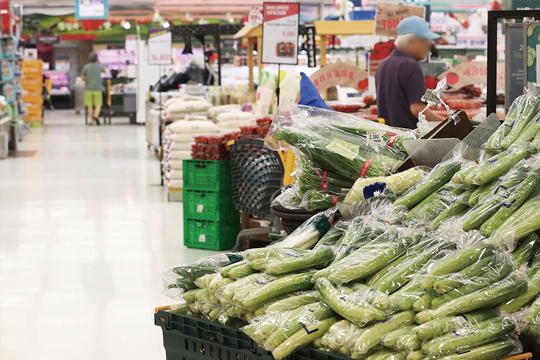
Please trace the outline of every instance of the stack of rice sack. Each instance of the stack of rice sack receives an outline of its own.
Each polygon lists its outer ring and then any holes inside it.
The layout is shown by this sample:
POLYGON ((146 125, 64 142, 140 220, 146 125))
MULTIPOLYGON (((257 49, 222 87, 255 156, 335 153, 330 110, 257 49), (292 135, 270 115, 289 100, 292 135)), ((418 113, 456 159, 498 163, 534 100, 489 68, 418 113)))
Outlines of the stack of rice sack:
POLYGON ((210 118, 214 119, 220 114, 226 112, 242 112, 242 106, 237 104, 231 104, 227 105, 220 105, 212 107, 207 110, 207 116, 210 118))
POLYGON ((234 111, 232 112, 223 112, 216 116, 217 125, 224 130, 231 131, 239 131, 241 126, 245 126, 254 125, 254 121, 256 120, 256 116, 250 112, 240 112, 234 111))
POLYGON ((187 115, 206 115, 208 109, 212 107, 211 103, 203 98, 189 95, 182 95, 174 97, 167 100, 163 103, 163 108, 162 117, 164 121, 171 121, 184 120, 187 115))
POLYGON ((219 133, 220 129, 216 124, 211 121, 205 120, 195 120, 191 121, 183 120, 174 122, 166 127, 162 138, 164 155, 163 158, 163 170, 166 183, 168 187, 177 188, 183 188, 183 178, 182 161, 185 159, 191 159, 191 146, 195 141, 195 136, 202 134, 219 133))

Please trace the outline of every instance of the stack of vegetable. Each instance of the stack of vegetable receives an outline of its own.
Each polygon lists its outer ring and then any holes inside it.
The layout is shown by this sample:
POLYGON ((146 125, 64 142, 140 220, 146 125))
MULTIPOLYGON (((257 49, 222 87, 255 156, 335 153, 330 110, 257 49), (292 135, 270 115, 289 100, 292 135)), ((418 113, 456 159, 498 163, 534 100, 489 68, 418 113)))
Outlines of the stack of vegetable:
MULTIPOLYGON (((310 211, 329 208, 344 200, 345 195, 358 178, 374 178, 363 186, 379 182, 386 184, 394 192, 393 197, 398 196, 422 178, 423 173, 418 170, 401 179, 384 178, 406 158, 407 154, 402 141, 415 139, 418 135, 414 132, 387 126, 353 116, 320 109, 291 105, 286 116, 278 116, 273 122, 267 140, 268 146, 276 150, 294 150, 297 158, 297 168, 293 174, 296 183, 275 201, 289 209, 302 208, 310 211), (380 141, 373 145, 369 139, 373 132, 380 136, 380 141)), ((378 193, 380 185, 366 193, 378 193)), ((373 196, 366 195, 365 200, 373 196)))

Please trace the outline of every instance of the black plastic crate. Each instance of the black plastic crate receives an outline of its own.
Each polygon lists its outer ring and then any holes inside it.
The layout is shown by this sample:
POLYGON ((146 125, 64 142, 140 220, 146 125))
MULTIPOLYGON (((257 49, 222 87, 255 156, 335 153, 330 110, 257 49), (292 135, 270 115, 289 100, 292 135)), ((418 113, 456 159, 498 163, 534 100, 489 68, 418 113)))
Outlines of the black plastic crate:
POLYGON ((243 332, 235 328, 184 315, 174 314, 167 311, 158 311, 154 317, 156 325, 161 327, 163 332, 163 340, 167 360, 206 360, 210 359, 225 360, 273 360, 272 353, 262 349, 243 332))

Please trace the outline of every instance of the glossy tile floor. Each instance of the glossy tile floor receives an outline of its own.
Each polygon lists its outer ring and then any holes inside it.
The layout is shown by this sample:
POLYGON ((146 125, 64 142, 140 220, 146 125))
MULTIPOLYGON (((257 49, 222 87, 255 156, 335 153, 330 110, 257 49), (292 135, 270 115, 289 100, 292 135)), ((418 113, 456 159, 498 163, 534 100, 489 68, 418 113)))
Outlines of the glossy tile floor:
POLYGON ((182 244, 182 203, 167 203, 165 189, 159 186, 159 164, 154 155, 147 150, 144 126, 128 124, 127 119, 115 118, 113 126, 85 127, 83 117, 67 110, 47 112, 43 129, 34 129, 20 144, 20 150, 38 150, 34 156, 0 160, 0 360, 165 359, 160 329, 153 325, 153 307, 175 302, 162 295, 161 273, 164 268, 197 259, 214 253, 209 251, 186 249, 182 244))

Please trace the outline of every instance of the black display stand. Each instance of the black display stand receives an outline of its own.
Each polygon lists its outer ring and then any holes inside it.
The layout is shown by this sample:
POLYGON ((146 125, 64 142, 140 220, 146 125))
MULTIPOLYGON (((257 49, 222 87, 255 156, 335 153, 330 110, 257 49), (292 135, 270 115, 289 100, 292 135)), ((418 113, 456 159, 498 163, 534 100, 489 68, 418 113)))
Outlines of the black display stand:
POLYGON ((540 21, 540 10, 501 10, 497 11, 488 11, 487 49, 487 115, 496 112, 497 88, 497 26, 498 20, 505 19, 523 20, 523 18, 533 18, 540 21))

